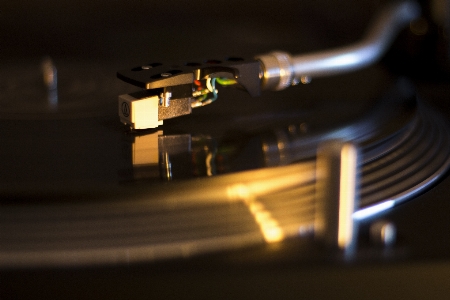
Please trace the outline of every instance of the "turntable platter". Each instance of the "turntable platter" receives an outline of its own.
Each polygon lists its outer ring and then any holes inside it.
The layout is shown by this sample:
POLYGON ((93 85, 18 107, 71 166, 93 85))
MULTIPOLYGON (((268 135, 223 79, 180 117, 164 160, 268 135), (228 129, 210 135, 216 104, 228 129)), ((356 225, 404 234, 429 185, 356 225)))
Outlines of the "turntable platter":
MULTIPOLYGON (((448 75, 435 65, 415 70, 402 68, 421 55, 403 49, 435 45, 432 34, 414 36, 404 32, 383 63, 355 73, 320 79, 279 92, 265 92, 255 99, 240 90, 221 87, 219 101, 179 118, 166 120, 161 128, 134 132, 119 122, 116 96, 136 90, 115 78, 116 71, 153 59, 166 61, 233 55, 249 57, 275 49, 303 53, 331 48, 358 40, 380 1, 281 1, 275 11, 273 3, 227 1, 208 6, 198 2, 125 2, 115 5, 98 0, 69 3, 51 1, 47 4, 31 3, 23 10, 21 2, 5 2, 0 18, 2 47, 0 55, 0 160, 0 296, 42 295, 38 288, 46 286, 46 294, 61 295, 72 289, 74 298, 96 297, 99 293, 140 297, 156 294, 180 299, 180 293, 197 298, 231 294, 234 298, 296 296, 315 298, 343 295, 349 298, 384 297, 445 295, 450 244, 445 232, 450 211, 448 199, 450 152, 448 97, 448 75), (313 240, 317 172, 316 157, 317 147, 331 138, 352 142, 359 149, 360 206, 353 216, 358 220, 358 244, 351 256, 313 240), (398 231, 396 242, 382 244, 373 237, 374 224, 380 222, 398 231), (371 215, 372 209, 384 210, 382 215, 371 215)), ((437 54, 427 47, 426 55, 437 54)), ((428 23, 430 34, 436 24, 428 23)))
MULTIPOLYGON (((257 99, 246 99, 246 95, 237 91, 223 90, 229 100, 189 116, 167 121, 162 131, 130 132, 115 120, 115 114, 79 115, 80 111, 43 111, 33 117, 22 111, 6 114, 17 118, 2 120, 2 139, 10 146, 1 150, 4 161, 2 180, 3 207, 1 224, 3 245, 0 260, 4 266, 50 265, 135 262, 170 258, 239 247, 296 236, 311 229, 314 216, 315 155, 318 145, 325 140, 339 138, 359 143, 362 153, 361 212, 388 203, 395 205, 413 197, 429 187, 445 173, 449 164, 449 132, 445 121, 424 104, 416 103, 416 94, 408 82, 394 79, 386 84, 386 73, 375 68, 331 81, 324 81, 282 95, 281 104, 273 105, 275 94, 257 99), (345 82, 373 82, 373 87, 366 85, 359 98, 346 98, 338 87, 333 93, 333 85, 345 82), (262 206, 262 213, 270 215, 269 221, 278 224, 275 228, 280 235, 273 236, 261 229, 251 212, 254 205, 262 206), (336 98, 299 103, 302 93, 317 93, 323 83, 336 98), (243 190, 257 197, 251 202, 241 201, 243 190), (238 102, 252 102, 237 112, 226 107, 241 107, 238 102), (140 149, 142 141, 153 139, 153 144, 140 149), (385 88, 380 96, 379 88, 383 84, 385 88), (156 160, 150 160, 156 150, 156 160)), ((111 103, 98 101, 98 106, 108 112, 111 103)))

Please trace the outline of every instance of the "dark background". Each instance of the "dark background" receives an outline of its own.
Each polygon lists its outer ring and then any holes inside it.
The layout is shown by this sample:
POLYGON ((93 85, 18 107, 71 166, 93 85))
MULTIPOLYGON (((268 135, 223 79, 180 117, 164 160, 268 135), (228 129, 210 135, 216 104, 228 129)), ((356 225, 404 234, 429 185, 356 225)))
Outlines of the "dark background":
POLYGON ((199 1, 108 1, 96 0, 67 2, 63 1, 33 1, 29 3, 10 1, 3 3, 0 16, 2 48, 1 54, 2 58, 49 55, 53 57, 106 59, 114 61, 126 60, 140 62, 152 56, 163 59, 184 57, 188 53, 194 53, 200 57, 212 55, 228 55, 232 53, 238 53, 245 56, 273 50, 274 44, 284 50, 295 52, 321 49, 326 46, 333 46, 352 41, 362 34, 365 25, 374 11, 380 5, 380 1, 276 1, 217 1, 213 2, 199 1))
MULTIPOLYGON (((278 49, 296 53, 308 52, 341 45, 355 41, 363 34, 371 16, 385 1, 356 0, 276 1, 109 1, 84 1, 4 1, 0 6, 0 68, 2 83, 14 80, 19 88, 3 89, 2 103, 9 103, 12 111, 21 112, 24 107, 41 107, 27 102, 7 102, 16 95, 28 90, 32 94, 38 90, 31 74, 37 73, 43 57, 50 56, 60 67, 61 83, 64 87, 64 76, 81 78, 81 88, 66 97, 80 102, 81 109, 68 108, 69 114, 93 107, 88 98, 93 95, 106 107, 106 125, 115 130, 121 125, 112 125, 115 118, 115 97, 130 88, 114 79, 117 69, 141 64, 146 61, 218 57, 230 55, 249 56, 278 49), (95 82, 94 88, 85 82, 95 82), (28 84, 31 75, 33 83, 28 84)), ((399 241, 392 253, 368 246, 356 261, 346 262, 336 253, 304 241, 289 241, 277 247, 261 246, 255 248, 159 263, 112 267, 97 266, 74 268, 3 270, 0 276, 0 299, 47 298, 196 298, 308 298, 382 298, 399 299, 445 298, 450 292, 448 217, 450 210, 447 179, 437 187, 384 216, 398 225, 399 241)), ((403 73, 413 78, 424 98, 448 115, 447 103, 449 92, 445 63, 440 49, 445 49, 445 44, 440 37, 438 26, 431 23, 428 35, 410 40, 408 35, 401 39, 384 61, 382 67, 392 73, 403 73), (407 50, 412 46, 419 50, 407 50)), ((332 90, 344 94, 354 87, 333 85, 332 90)), ((358 95, 364 92, 364 86, 358 86, 354 91, 358 95)), ((290 95, 295 98, 295 89, 290 95)))

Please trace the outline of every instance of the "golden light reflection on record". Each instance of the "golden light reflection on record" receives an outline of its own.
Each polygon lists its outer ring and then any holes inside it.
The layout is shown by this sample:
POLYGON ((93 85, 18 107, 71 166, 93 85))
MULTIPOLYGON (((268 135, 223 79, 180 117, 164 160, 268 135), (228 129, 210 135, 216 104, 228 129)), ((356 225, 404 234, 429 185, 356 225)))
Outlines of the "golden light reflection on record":
POLYGON ((263 236, 265 241, 268 243, 272 243, 281 241, 286 237, 283 230, 276 219, 274 219, 272 215, 265 207, 262 203, 257 200, 255 195, 251 192, 253 191, 244 184, 241 183, 230 186, 228 190, 228 194, 230 198, 240 198, 247 207, 258 225, 263 236))

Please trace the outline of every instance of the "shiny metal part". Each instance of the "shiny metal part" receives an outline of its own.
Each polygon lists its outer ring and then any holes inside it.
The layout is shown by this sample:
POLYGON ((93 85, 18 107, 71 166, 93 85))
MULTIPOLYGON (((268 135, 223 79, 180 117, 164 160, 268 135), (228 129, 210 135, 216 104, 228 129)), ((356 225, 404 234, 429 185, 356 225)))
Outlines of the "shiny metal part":
POLYGON ((265 89, 272 90, 282 90, 290 86, 290 85, 298 83, 298 80, 293 83, 294 76, 294 72, 292 60, 291 55, 285 52, 275 51, 268 54, 258 57, 262 64, 263 75, 262 80, 262 85, 265 89))
POLYGON ((48 92, 48 105, 50 109, 56 109, 58 105, 58 97, 57 70, 51 58, 47 57, 42 60, 41 67, 43 78, 43 80, 48 92))
POLYGON ((264 55, 256 56, 261 61, 264 74, 262 81, 262 88, 268 90, 281 90, 291 85, 299 82, 306 83, 313 78, 333 75, 355 70, 360 69, 376 62, 386 51, 393 41, 397 34, 414 20, 420 16, 420 5, 415 2, 407 1, 389 5, 377 16, 362 40, 352 45, 330 50, 308 54, 292 56, 284 52, 272 52, 264 55))
POLYGON ((340 140, 333 140, 322 143, 319 147, 317 159, 316 190, 315 234, 318 239, 332 246, 337 246, 342 249, 347 249, 354 244, 354 227, 353 214, 358 205, 358 174, 357 170, 358 162, 358 151, 354 144, 340 140))
POLYGON ((162 93, 160 95, 160 105, 164 107, 169 107, 170 105, 170 100, 172 96, 172 91, 171 93, 170 87, 166 87, 162 93))
POLYGON ((57 87, 57 70, 52 60, 48 57, 46 57, 42 62, 41 66, 42 70, 43 78, 45 86, 47 86, 49 90, 50 89, 56 89, 57 87))
POLYGON ((373 243, 385 246, 391 246, 396 242, 397 232, 396 225, 391 222, 383 220, 381 220, 374 223, 370 226, 370 236, 373 243))

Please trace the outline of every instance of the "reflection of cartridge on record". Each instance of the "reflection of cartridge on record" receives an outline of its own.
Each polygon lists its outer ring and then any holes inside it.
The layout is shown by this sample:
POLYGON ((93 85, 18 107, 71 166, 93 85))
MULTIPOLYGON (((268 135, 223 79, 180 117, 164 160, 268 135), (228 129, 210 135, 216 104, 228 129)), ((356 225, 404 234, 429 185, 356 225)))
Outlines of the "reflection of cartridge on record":
MULTIPOLYGON (((171 159, 174 159, 181 154, 189 154, 191 146, 191 137, 189 134, 181 135, 163 135, 163 131, 158 131, 150 134, 135 136, 132 143, 132 159, 134 179, 142 179, 161 178, 170 180, 173 176, 172 164, 171 159)), ((187 163, 190 164, 188 159, 187 163)))
POLYGON ((158 150, 158 137, 163 131, 158 131, 151 134, 143 135, 139 136, 135 136, 132 145, 132 160, 134 179, 155 178, 159 178, 159 165, 158 161, 159 157, 158 150))

